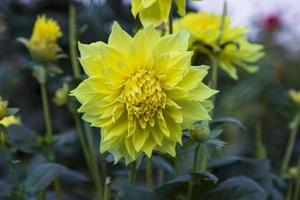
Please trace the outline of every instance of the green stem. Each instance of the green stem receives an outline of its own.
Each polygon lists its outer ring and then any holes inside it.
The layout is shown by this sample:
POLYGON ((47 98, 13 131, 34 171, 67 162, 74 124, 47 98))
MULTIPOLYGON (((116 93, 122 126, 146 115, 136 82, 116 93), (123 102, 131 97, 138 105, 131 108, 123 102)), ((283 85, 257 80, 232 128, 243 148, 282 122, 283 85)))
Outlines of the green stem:
POLYGON ((76 132, 78 136, 81 146, 83 150, 84 155, 89 169, 89 173, 90 171, 91 175, 93 175, 92 173, 93 171, 91 167, 92 166, 91 163, 91 159, 90 157, 88 148, 84 138, 84 135, 82 130, 81 123, 79 116, 77 114, 73 114, 76 128, 76 132))
POLYGON ((159 175, 159 180, 158 183, 159 181, 159 186, 163 185, 164 181, 164 169, 160 168, 159 169, 159 173, 158 171, 159 175))
POLYGON ((288 142, 284 157, 281 168, 281 174, 283 175, 287 170, 290 160, 292 152, 295 142, 297 134, 297 131, 300 120, 300 114, 297 114, 292 121, 289 126, 290 130, 290 133, 288 142))
POLYGON ((174 161, 175 161, 174 165, 175 169, 175 175, 176 177, 180 176, 181 172, 181 155, 179 153, 179 149, 177 145, 176 147, 176 156, 174 161))
POLYGON ((189 182, 188 188, 187 199, 188 200, 192 200, 192 197, 193 183, 191 179, 189 182))
POLYGON ((300 155, 299 153, 298 163, 297 170, 298 174, 297 172, 297 178, 296 182, 295 187, 294 197, 293 200, 299 200, 300 198, 300 172, 299 174, 300 170, 300 155))
POLYGON ((42 97, 43 109, 44 113, 44 117, 46 129, 46 135, 47 143, 51 145, 52 141, 53 133, 52 124, 50 115, 49 106, 48 97, 47 93, 46 86, 43 82, 42 84, 41 82, 40 87, 42 97))
POLYGON ((136 161, 133 161, 130 165, 130 170, 129 177, 128 181, 130 185, 134 185, 136 180, 136 161))
POLYGON ((148 158, 146 161, 146 186, 151 189, 153 186, 153 181, 152 166, 152 158, 148 158))
POLYGON ((111 183, 110 177, 107 177, 105 181, 105 185, 104 196, 104 200, 110 200, 110 181, 111 183))
POLYGON ((92 161, 92 166, 94 174, 94 179, 96 187, 97 195, 100 200, 104 195, 104 189, 105 185, 103 181, 104 179, 104 175, 100 173, 100 172, 97 160, 96 149, 91 129, 87 123, 85 122, 84 121, 84 126, 87 138, 87 143, 89 148, 91 163, 92 161))
POLYGON ((256 139, 255 137, 256 143, 256 158, 259 159, 265 159, 266 157, 266 152, 264 144, 262 138, 262 125, 260 121, 256 123, 256 139))
POLYGON ((79 78, 80 76, 80 69, 79 64, 77 58, 78 58, 77 49, 77 43, 76 24, 76 11, 75 6, 71 3, 70 2, 69 9, 69 44, 70 54, 72 66, 73 74, 75 78, 79 78))
POLYGON ((172 3, 169 15, 169 20, 168 24, 169 26, 169 34, 172 34, 173 32, 173 14, 172 16, 173 12, 173 5, 172 3))
POLYGON ((199 165, 200 162, 201 148, 199 144, 195 150, 195 152, 193 162, 193 169, 194 173, 196 171, 198 171, 199 167, 200 163, 199 165))
MULTIPOLYGON (((51 146, 52 146, 53 138, 53 131, 51 117, 50 118, 49 104, 47 92, 45 83, 40 83, 41 94, 42 96, 43 109, 45 122, 46 128, 46 138, 48 146, 48 160, 53 162, 55 160, 55 156, 51 146)), ((54 188, 57 200, 61 200, 61 191, 60 184, 58 180, 59 179, 55 179, 53 185, 54 183, 54 188)))

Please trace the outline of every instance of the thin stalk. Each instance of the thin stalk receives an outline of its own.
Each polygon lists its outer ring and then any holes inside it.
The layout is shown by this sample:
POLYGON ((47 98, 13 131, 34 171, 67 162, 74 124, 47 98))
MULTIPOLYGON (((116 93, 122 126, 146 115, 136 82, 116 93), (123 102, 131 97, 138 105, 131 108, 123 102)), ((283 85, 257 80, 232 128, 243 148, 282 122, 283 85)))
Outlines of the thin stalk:
POLYGON ((94 179, 96 187, 98 199, 100 197, 101 199, 104 195, 104 188, 105 184, 103 182, 104 178, 102 173, 101 175, 99 168, 97 160, 96 149, 91 129, 87 123, 85 122, 84 121, 84 126, 87 138, 87 143, 89 148, 90 156, 92 164, 92 168, 94 172, 94 179))
POLYGON ((51 117, 50 116, 49 106, 48 97, 47 93, 46 86, 43 82, 42 84, 41 82, 40 87, 42 98, 43 108, 45 124, 46 128, 46 136, 48 144, 51 144, 52 142, 53 133, 51 117))
MULTIPOLYGON (((51 117, 50 118, 49 104, 47 92, 45 83, 40 83, 40 88, 42 97, 42 101, 43 107, 44 117, 46 128, 46 138, 48 146, 48 152, 49 150, 48 159, 49 161, 53 161, 55 160, 55 156, 53 151, 51 147, 53 140, 53 131, 51 117)), ((59 179, 55 179, 53 185, 54 183, 54 187, 56 198, 57 200, 61 200, 61 191, 60 184, 58 180, 59 179)))
POLYGON ((195 171, 193 172, 198 171, 200 163, 201 148, 200 145, 198 145, 195 151, 194 157, 193 162, 194 160, 193 167, 193 171, 195 171))
POLYGON ((189 182, 187 197, 187 200, 192 200, 192 195, 193 183, 191 179, 189 182))
POLYGON ((290 133, 288 142, 284 157, 281 168, 281 174, 283 175, 287 170, 290 160, 292 152, 295 142, 297 134, 297 131, 300 120, 300 114, 297 114, 292 121, 289 126, 290 130, 290 133))
POLYGON ((255 137, 256 145, 255 143, 256 149, 256 158, 259 159, 265 159, 266 157, 266 150, 264 144, 262 140, 262 125, 260 121, 259 120, 256 124, 256 139, 255 137))
POLYGON ((178 145, 176 148, 176 153, 175 162, 174 166, 175 164, 175 175, 176 177, 180 176, 181 172, 181 156, 179 152, 178 154, 179 150, 178 145))
POLYGON ((150 159, 149 157, 146 161, 146 186, 151 189, 153 186, 153 177, 152 162, 152 156, 150 159))
POLYGON ((159 179, 158 183, 159 181, 159 186, 161 186, 164 182, 164 173, 165 175, 164 169, 161 168, 160 167, 158 172, 159 174, 159 179))
POLYGON ((173 14, 172 16, 173 12, 173 3, 171 6, 169 17, 169 23, 168 21, 169 29, 169 34, 172 34, 173 32, 173 14))
POLYGON ((300 155, 299 153, 298 163, 297 170, 298 174, 297 172, 297 178, 295 186, 294 197, 293 195, 293 200, 299 200, 300 198, 300 172, 299 174, 300 170, 300 155))
POLYGON ((134 185, 136 180, 136 161, 133 161, 130 165, 130 170, 129 177, 128 181, 130 185, 134 185))
POLYGON ((105 181, 104 197, 104 200, 110 200, 110 184, 111 182, 110 177, 107 177, 105 181))
POLYGON ((72 66, 73 74, 75 78, 79 78, 80 76, 80 69, 79 64, 77 58, 78 58, 77 47, 77 43, 76 24, 76 11, 75 6, 71 3, 70 2, 69 9, 69 44, 70 54, 72 66))
MULTIPOLYGON (((89 172, 92 173, 93 170, 92 171, 91 164, 91 159, 89 153, 88 147, 85 141, 84 136, 81 125, 81 122, 79 116, 77 114, 73 114, 76 128, 76 132, 79 138, 80 143, 83 150, 84 155, 89 169, 89 172)), ((92 175, 94 174, 92 174, 90 174, 92 175)))

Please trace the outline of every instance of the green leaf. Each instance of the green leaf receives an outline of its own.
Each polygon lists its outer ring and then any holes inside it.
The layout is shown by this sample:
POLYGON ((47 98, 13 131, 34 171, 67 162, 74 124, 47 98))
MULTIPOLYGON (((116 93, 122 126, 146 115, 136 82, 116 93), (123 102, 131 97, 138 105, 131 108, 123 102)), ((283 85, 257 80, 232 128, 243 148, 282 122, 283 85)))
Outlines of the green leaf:
POLYGON ((29 193, 35 193, 43 189, 44 189, 52 183, 52 182, 60 173, 66 169, 64 166, 58 164, 52 163, 46 163, 38 166, 38 167, 31 171, 25 182, 25 190, 29 193))
POLYGON ((227 180, 223 182, 216 188, 209 192, 204 198, 204 200, 263 200, 267 199, 266 193, 265 192, 256 182, 249 178, 244 177, 240 176, 242 177, 235 177, 227 180))
POLYGON ((218 180, 218 178, 212 174, 208 172, 198 173, 200 172, 193 172, 195 173, 187 174, 183 175, 161 186, 155 190, 155 193, 162 197, 164 200, 168 199, 172 200, 177 198, 176 197, 182 196, 186 196, 187 195, 187 191, 190 183, 192 180, 193 188, 193 196, 198 197, 203 196, 210 191, 215 187, 218 180))
POLYGON ((189 182, 191 179, 191 175, 187 174, 180 176, 167 183, 164 184, 155 190, 155 194, 156 192, 157 194, 165 199, 175 199, 176 197, 177 196, 186 194, 189 182))
POLYGON ((224 180, 237 176, 245 176, 250 178, 257 182, 267 193, 269 192, 272 186, 272 178, 273 176, 271 172, 271 169, 269 160, 259 160, 247 158, 233 156, 229 156, 229 157, 211 162, 209 167, 212 169, 212 173, 216 175, 220 180, 224 180))
POLYGON ((50 63, 47 65, 47 71, 51 73, 58 74, 63 74, 64 71, 58 66, 54 64, 50 63))
POLYGON ((33 76, 37 79, 40 84, 45 84, 46 82, 46 71, 44 67, 40 65, 36 66, 35 66, 33 73, 33 76))
POLYGON ((7 108, 7 115, 14 115, 18 113, 20 109, 18 108, 7 108))
POLYGON ((153 192, 154 191, 142 187, 138 187, 126 186, 119 192, 116 198, 116 200, 153 200, 163 200, 158 196, 153 192))
POLYGON ((8 183, 1 180, 0 181, 0 199, 1 197, 6 198, 10 196, 12 190, 12 186, 8 183))
POLYGON ((65 168, 67 169, 62 170, 59 175, 59 180, 64 183, 70 185, 75 185, 80 183, 84 183, 89 181, 89 178, 85 175, 76 171, 65 168))
POLYGON ((34 133, 25 127, 21 125, 12 125, 7 128, 8 141, 9 140, 15 147, 16 145, 17 149, 24 153, 33 153, 37 150, 36 145, 36 138, 34 133))
POLYGON ((226 117, 221 117, 212 121, 211 124, 214 126, 218 126, 225 123, 231 123, 239 127, 244 130, 246 130, 246 127, 238 120, 234 118, 225 116, 226 117))

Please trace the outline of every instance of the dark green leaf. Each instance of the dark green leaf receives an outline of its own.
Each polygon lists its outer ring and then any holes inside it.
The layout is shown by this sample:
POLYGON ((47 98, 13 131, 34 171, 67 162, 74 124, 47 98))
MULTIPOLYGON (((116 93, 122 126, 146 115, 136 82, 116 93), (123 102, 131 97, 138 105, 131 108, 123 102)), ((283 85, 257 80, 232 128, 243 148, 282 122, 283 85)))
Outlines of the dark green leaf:
POLYGON ((160 200, 160 198, 151 190, 144 188, 140 187, 136 187, 126 186, 128 187, 124 187, 119 193, 116 198, 116 200, 160 200))
POLYGON ((230 117, 223 117, 213 120, 211 124, 215 126, 217 126, 224 123, 231 123, 236 125, 241 128, 241 129, 246 130, 246 127, 238 120, 234 118, 230 117))
POLYGON ((8 138, 11 143, 15 146, 17 147, 17 149, 25 153, 32 153, 36 151, 36 139, 35 134, 25 127, 21 125, 12 125, 8 127, 7 132, 8 138))
POLYGON ((64 170, 60 172, 59 177, 60 180, 64 183, 69 184, 67 185, 72 185, 82 183, 89 181, 89 178, 85 175, 76 171, 68 169, 64 169, 64 170))
POLYGON ((217 160, 210 163, 210 168, 212 169, 212 173, 216 175, 220 180, 224 180, 237 176, 245 176, 250 178, 254 180, 263 188, 264 188, 267 193, 269 192, 272 186, 272 176, 270 164, 269 160, 259 160, 247 158, 230 156, 223 159, 217 160))
POLYGON ((8 108, 7 111, 7 115, 14 115, 18 113, 20 109, 18 108, 8 108))
POLYGON ((204 197, 204 200, 266 200, 267 197, 265 192, 256 182, 249 178, 243 177, 234 177, 223 182, 216 188, 214 189, 210 192, 204 197))
POLYGON ((44 163, 46 164, 42 164, 33 170, 31 172, 27 178, 25 182, 25 190, 30 193, 35 193, 45 188, 50 185, 53 180, 63 171, 66 169, 64 166, 58 164, 52 163, 44 163))
POLYGON ((10 196, 12 190, 12 186, 8 183, 4 182, 5 181, 0 180, 0 198, 4 198, 10 196))

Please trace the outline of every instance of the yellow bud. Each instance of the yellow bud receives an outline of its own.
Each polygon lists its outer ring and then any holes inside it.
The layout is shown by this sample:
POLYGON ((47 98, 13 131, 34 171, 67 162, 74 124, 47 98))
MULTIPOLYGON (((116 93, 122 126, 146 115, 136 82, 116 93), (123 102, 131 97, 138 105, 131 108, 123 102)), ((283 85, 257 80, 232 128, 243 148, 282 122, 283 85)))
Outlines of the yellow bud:
POLYGON ((60 27, 56 21, 50 18, 46 18, 43 14, 42 16, 38 16, 37 20, 36 20, 31 38, 27 44, 27 46, 29 49, 33 57, 38 60, 45 61, 52 61, 56 59, 58 54, 60 50, 60 48, 57 43, 58 38, 62 37, 62 33, 60 27))
POLYGON ((2 100, 1 96, 0 98, 0 120, 1 120, 6 116, 7 112, 7 102, 2 100))
POLYGON ((203 122, 192 130, 192 135, 193 139, 199 142, 204 142, 209 139, 209 137, 211 133, 207 122, 203 122))
POLYGON ((6 135, 3 131, 0 131, 0 145, 4 145, 7 144, 8 141, 6 135))
POLYGON ((291 89, 288 93, 290 97, 294 102, 295 103, 299 106, 300 106, 300 91, 298 91, 291 89))
POLYGON ((289 173, 291 177, 296 178, 298 177, 298 168, 296 167, 292 167, 289 169, 289 173))
POLYGON ((53 99, 56 105, 59 106, 65 105, 67 102, 67 101, 69 94, 69 88, 67 84, 65 84, 67 83, 63 84, 63 87, 58 89, 59 90, 56 90, 54 99, 53 99))

